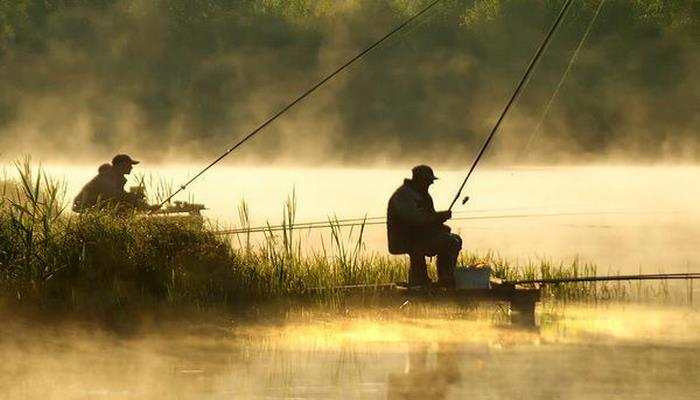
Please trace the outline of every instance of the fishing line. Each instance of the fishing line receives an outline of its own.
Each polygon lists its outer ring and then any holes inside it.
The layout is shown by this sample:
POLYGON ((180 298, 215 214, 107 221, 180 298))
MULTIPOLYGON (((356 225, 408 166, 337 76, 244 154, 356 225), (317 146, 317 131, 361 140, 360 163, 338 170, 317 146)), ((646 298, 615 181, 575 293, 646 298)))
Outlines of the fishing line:
MULTIPOLYGON (((507 113, 516 100, 534 68, 556 30, 570 6, 573 0, 567 0, 557 17, 555 21, 531 60, 525 72, 512 95, 504 108, 497 121, 481 148, 477 156, 473 162, 466 176, 449 207, 450 211, 459 198, 468 180, 495 134, 498 130, 507 113)), ((463 204, 467 199, 466 197, 463 204)))
MULTIPOLYGON (((302 226, 307 226, 322 225, 322 227, 329 227, 329 221, 333 223, 341 223, 356 222, 360 223, 364 221, 374 221, 378 220, 382 221, 386 221, 386 216, 374 216, 372 217, 358 217, 338 219, 335 217, 329 217, 328 219, 320 221, 304 222, 293 224, 293 227, 302 226)), ((465 210, 454 211, 455 215, 465 214, 469 213, 470 214, 489 212, 525 211, 530 210, 542 209, 543 207, 515 207, 511 208, 495 208, 487 209, 465 210)), ((273 228, 280 228, 284 226, 290 227, 288 223, 287 225, 274 225, 273 228)), ((254 230, 258 228, 250 228, 254 230)), ((260 229, 265 228, 261 226, 260 229)), ((244 227, 239 229, 245 229, 244 227)))
POLYGON ((274 121, 305 98, 349 66, 409 24, 438 4, 442 0, 434 0, 430 4, 396 27, 388 33, 347 61, 324 78, 308 89, 266 120, 256 128, 232 146, 228 148, 225 152, 215 159, 185 183, 179 186, 178 189, 159 204, 159 208, 166 204, 175 196, 212 167, 223 159, 274 121))
MULTIPOLYGON (((333 217, 320 221, 303 222, 292 224, 292 228, 302 227, 307 228, 326 228, 331 226, 330 223, 349 223, 356 222, 358 226, 365 222, 378 221, 386 222, 386 216, 378 216, 368 217, 360 217, 337 219, 337 217, 333 217)), ((561 209, 570 205, 560 205, 558 206, 551 206, 545 207, 541 206, 521 207, 491 208, 464 210, 454 211, 454 215, 501 212, 522 212, 534 210, 541 210, 545 208, 550 210, 557 209, 561 209)), ((270 229, 279 230, 291 227, 287 224, 285 225, 268 225, 256 227, 240 228, 233 228, 234 233, 242 233, 247 232, 247 229, 252 229, 258 231, 270 229)), ((588 211, 586 215, 596 212, 602 215, 609 211, 588 211)), ((226 230, 227 233, 233 230, 226 230)), ((576 213, 572 211, 570 214, 576 213)))
MULTIPOLYGON (((306 230, 324 228, 335 228, 361 226, 384 225, 387 221, 382 217, 374 217, 373 220, 364 220, 349 219, 345 222, 332 220, 323 222, 302 223, 289 225, 271 225, 243 228, 220 230, 211 233, 220 235, 228 235, 248 233, 257 233, 281 231, 293 229, 294 230, 306 230)), ((452 218, 453 221, 474 220, 512 219, 558 217, 567 216, 589 216, 602 215, 635 214, 630 212, 617 211, 601 212, 572 212, 529 214, 484 215, 482 216, 467 216, 452 218)))
POLYGON ((540 132, 554 101, 558 95, 575 62, 581 49, 582 48, 590 33, 606 0, 601 0, 595 12, 571 58, 554 91, 551 96, 544 109, 542 115, 532 133, 529 137, 525 145, 522 149, 521 154, 525 154, 531 142, 540 132))

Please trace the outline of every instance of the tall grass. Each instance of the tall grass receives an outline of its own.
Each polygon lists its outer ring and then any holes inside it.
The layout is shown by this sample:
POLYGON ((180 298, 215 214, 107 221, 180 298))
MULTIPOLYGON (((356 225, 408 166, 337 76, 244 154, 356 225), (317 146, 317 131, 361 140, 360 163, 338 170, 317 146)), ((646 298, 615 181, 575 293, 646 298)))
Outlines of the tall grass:
POLYGON ((237 260, 230 247, 201 226, 160 218, 148 218, 134 214, 126 215, 109 210, 76 215, 65 212, 65 192, 63 183, 50 179, 40 168, 32 168, 30 159, 14 164, 18 178, 14 180, 3 179, 0 204, 0 285, 3 293, 26 303, 35 303, 41 306, 70 308, 91 307, 102 308, 131 302, 135 299, 176 302, 191 301, 198 303, 227 301, 228 293, 235 293, 237 288, 230 288, 229 282, 237 282, 233 273, 237 260))
MULTIPOLYGON (((336 220, 330 219, 330 237, 322 239, 320 252, 304 253, 302 234, 295 229, 296 209, 296 199, 293 192, 283 204, 281 230, 270 229, 263 233, 264 238, 258 247, 251 245, 250 233, 235 233, 231 238, 231 243, 238 243, 239 249, 235 250, 241 257, 244 265, 253 266, 259 286, 260 295, 290 295, 308 292, 312 290, 355 284, 369 284, 405 280, 405 266, 403 260, 384 256, 378 256, 364 251, 363 235, 364 227, 352 228, 348 231, 343 231, 336 220)), ((244 201, 239 207, 239 220, 242 227, 250 227, 250 218, 248 205, 244 201)))
POLYGON ((63 184, 50 179, 41 169, 33 170, 30 159, 26 157, 23 161, 14 163, 19 175, 19 180, 12 183, 3 180, 1 205, 3 218, 0 222, 2 231, 0 238, 5 245, 0 252, 0 266, 3 277, 7 280, 21 282, 22 286, 36 288, 40 282, 52 277, 56 268, 63 267, 56 257, 55 244, 62 239, 63 221, 60 217, 64 210, 62 199, 65 192, 63 184))

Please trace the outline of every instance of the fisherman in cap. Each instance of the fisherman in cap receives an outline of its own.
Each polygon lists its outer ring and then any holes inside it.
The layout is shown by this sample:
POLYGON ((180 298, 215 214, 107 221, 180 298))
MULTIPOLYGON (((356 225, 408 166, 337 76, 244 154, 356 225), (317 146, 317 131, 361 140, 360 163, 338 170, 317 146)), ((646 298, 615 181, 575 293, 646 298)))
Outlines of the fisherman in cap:
POLYGON ((452 234, 450 228, 443 223, 452 217, 451 211, 436 211, 431 197, 428 191, 429 186, 437 179, 434 174, 432 168, 426 165, 418 165, 412 169, 412 178, 404 180, 403 184, 393 194, 388 202, 387 221, 388 245, 390 254, 408 254, 410 258, 409 286, 428 286, 432 283, 428 276, 425 256, 437 256, 438 286, 451 288, 455 286, 454 271, 458 255, 462 245, 462 240, 458 235, 452 234))
POLYGON ((126 209, 145 210, 154 209, 154 206, 149 206, 145 201, 142 194, 126 192, 123 188, 127 181, 125 176, 131 173, 133 166, 140 163, 125 154, 119 154, 113 157, 111 164, 103 164, 99 167, 97 175, 85 185, 75 199, 73 205, 73 211, 78 212, 84 212, 94 208, 101 209, 112 207, 122 211, 126 209))

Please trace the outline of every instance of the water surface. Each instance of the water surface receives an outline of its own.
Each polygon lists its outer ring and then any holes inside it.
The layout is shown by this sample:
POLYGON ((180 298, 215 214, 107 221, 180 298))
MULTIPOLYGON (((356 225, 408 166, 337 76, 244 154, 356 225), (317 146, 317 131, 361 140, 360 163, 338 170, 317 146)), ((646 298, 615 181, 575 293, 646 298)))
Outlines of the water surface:
POLYGON ((441 317, 413 316, 390 310, 353 311, 341 317, 316 313, 298 313, 281 321, 249 322, 219 320, 217 324, 164 324, 126 338, 82 326, 40 329, 14 322, 3 326, 0 342, 0 399, 133 399, 156 398, 193 399, 510 399, 515 398, 538 399, 694 399, 700 391, 700 309, 692 306, 672 307, 626 305, 545 307, 539 311, 541 326, 540 330, 520 330, 488 318, 475 318, 462 314, 441 317), (7 334, 21 330, 23 335, 7 334))

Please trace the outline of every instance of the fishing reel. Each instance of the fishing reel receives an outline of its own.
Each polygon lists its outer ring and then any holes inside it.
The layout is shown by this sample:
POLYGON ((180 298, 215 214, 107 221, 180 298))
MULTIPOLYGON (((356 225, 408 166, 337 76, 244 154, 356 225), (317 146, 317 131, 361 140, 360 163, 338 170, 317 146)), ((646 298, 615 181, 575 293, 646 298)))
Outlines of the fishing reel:
POLYGON ((187 214, 191 216, 200 216, 202 211, 207 209, 203 204, 193 203, 188 202, 184 201, 175 201, 174 204, 168 204, 162 209, 154 213, 159 214, 187 214))

